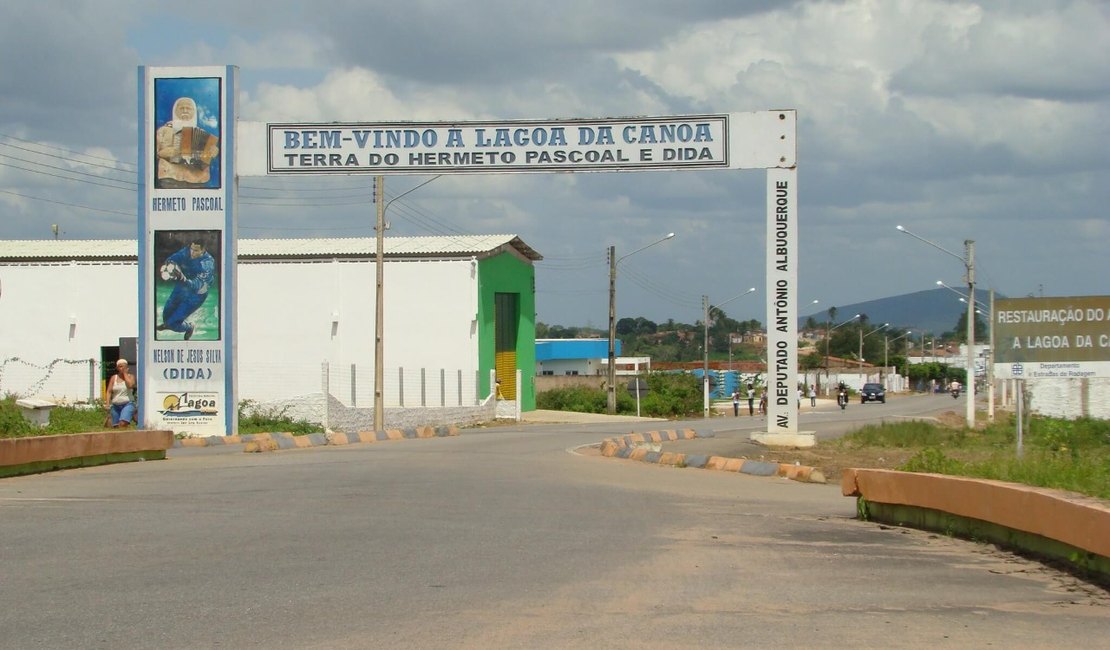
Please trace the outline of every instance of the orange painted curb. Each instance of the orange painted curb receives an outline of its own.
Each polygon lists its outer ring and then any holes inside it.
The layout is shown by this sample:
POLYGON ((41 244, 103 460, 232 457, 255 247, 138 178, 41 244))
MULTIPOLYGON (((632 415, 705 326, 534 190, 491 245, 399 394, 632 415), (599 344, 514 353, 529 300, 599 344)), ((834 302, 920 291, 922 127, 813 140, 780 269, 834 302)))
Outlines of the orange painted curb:
POLYGON ((841 483, 844 496, 859 496, 872 502, 927 508, 992 523, 1056 540, 1105 557, 1110 557, 1110 504, 1098 499, 1054 490, 984 479, 872 469, 845 469, 841 483))
POLYGON ((741 470, 744 460, 736 458, 727 458, 722 469, 725 471, 738 472, 741 470))
POLYGON ((173 431, 130 429, 103 432, 0 439, 0 466, 10 466, 93 456, 160 450, 165 451, 174 445, 173 431))

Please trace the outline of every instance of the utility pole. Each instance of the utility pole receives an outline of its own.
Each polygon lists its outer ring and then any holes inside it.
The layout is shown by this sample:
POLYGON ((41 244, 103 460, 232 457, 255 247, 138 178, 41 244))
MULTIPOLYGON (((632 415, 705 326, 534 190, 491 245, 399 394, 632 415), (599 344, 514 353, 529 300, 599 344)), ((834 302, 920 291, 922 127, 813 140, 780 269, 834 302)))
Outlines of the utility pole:
POLYGON ((384 217, 385 211, 384 198, 384 175, 375 176, 374 199, 376 206, 376 282, 375 337, 374 418, 375 431, 379 432, 384 430, 384 313, 384 236, 385 226, 384 217))
POLYGON ((968 313, 967 332, 968 344, 967 363, 968 369, 966 393, 967 405, 966 415, 967 427, 975 429, 975 398, 976 394, 975 385, 975 299, 974 240, 965 240, 966 256, 966 266, 968 289, 968 313))
POLYGON ((703 417, 707 419, 710 415, 709 380, 709 365, 708 361, 709 353, 709 299, 707 295, 703 295, 703 323, 704 329, 703 348, 703 417))
POLYGON ((613 416, 616 412, 615 373, 615 297, 617 260, 615 253, 615 246, 610 245, 609 250, 609 310, 608 319, 609 323, 607 385, 607 413, 613 416))

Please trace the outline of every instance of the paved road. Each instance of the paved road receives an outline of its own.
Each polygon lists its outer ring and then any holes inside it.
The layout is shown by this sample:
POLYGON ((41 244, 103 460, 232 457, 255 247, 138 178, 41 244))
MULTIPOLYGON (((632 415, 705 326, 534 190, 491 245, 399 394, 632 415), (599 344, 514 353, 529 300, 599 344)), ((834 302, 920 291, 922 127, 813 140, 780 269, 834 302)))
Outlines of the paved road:
POLYGON ((464 431, 463 436, 255 454, 220 447, 218 452, 176 453, 170 459, 0 480, 0 648, 678 648, 840 646, 863 647, 1101 647, 1110 636, 1110 598, 1107 593, 1037 564, 972 543, 854 520, 854 502, 827 486, 578 455, 567 451, 615 433, 660 428, 657 423, 535 425, 464 431))
MULTIPOLYGON (((814 432, 818 441, 833 439, 869 423, 896 422, 911 419, 933 419, 938 415, 951 410, 958 417, 963 417, 966 403, 962 397, 956 402, 949 394, 920 394, 909 396, 893 396, 884 403, 860 404, 858 399, 841 410, 834 400, 818 400, 816 408, 811 408, 807 398, 799 412, 799 430, 814 432)), ((725 409, 718 409, 721 415, 707 420, 688 421, 694 429, 714 431, 715 437, 667 443, 665 447, 668 451, 736 457, 758 458, 765 454, 766 448, 749 441, 752 432, 765 431, 767 425, 766 416, 749 416, 745 407, 740 416, 733 416, 730 403, 725 409)))

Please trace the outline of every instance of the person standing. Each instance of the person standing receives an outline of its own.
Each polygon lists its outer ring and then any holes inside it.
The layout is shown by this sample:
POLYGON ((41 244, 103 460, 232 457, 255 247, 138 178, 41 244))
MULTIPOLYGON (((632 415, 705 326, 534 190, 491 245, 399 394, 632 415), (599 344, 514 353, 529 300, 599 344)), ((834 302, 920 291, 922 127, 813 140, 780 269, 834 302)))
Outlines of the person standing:
POLYGON ((740 401, 740 397, 739 388, 736 388, 732 394, 731 398, 734 412, 734 417, 738 417, 739 411, 740 401))
POLYGON ((816 404, 816 398, 817 394, 816 392, 815 385, 811 384, 810 386, 808 395, 811 403, 811 408, 815 408, 816 404))
POLYGON ((114 428, 125 428, 130 425, 135 413, 134 392, 136 382, 134 376, 129 373, 129 365, 126 360, 121 359, 116 362, 116 373, 109 378, 107 385, 107 403, 104 410, 108 413, 106 421, 110 418, 110 426, 114 428))
POLYGON ((749 383, 747 386, 747 399, 749 411, 750 416, 754 417, 755 411, 754 402, 755 404, 755 392, 753 384, 749 383))

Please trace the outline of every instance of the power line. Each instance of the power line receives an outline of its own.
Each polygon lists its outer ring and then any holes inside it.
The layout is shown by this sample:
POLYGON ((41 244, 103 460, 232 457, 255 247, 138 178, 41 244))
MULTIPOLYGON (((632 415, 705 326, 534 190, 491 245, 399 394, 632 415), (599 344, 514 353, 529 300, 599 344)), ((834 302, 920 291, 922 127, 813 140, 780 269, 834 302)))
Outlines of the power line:
MULTIPOLYGON (((21 138, 4 133, 0 133, 0 137, 3 137, 33 145, 47 149, 52 149, 96 160, 103 160, 111 162, 117 166, 111 167, 119 171, 129 171, 134 174, 135 166, 133 163, 123 162, 113 158, 98 156, 56 146, 48 145, 42 143, 21 138), (130 166, 130 169, 120 169, 117 165, 125 165, 130 166)), ((6 143, 0 143, 10 147, 22 149, 43 155, 52 155, 22 148, 6 143)), ((75 160, 75 162, 97 166, 105 166, 94 163, 89 163, 75 160)))
MULTIPOLYGON (((265 207, 299 207, 303 208, 372 205, 372 195, 342 193, 336 197, 335 193, 367 189, 364 183, 339 187, 273 187, 252 184, 239 186, 262 194, 240 194, 238 204, 265 207), (302 199, 295 196, 302 193, 310 194, 302 199), (318 196, 329 192, 334 196, 318 196)), ((2 146, 74 164, 134 174, 134 164, 32 141, 0 132, 0 137, 29 144, 36 148, 24 147, 1 141, 2 146), (113 164, 96 163, 85 159, 108 161, 113 164), (79 156, 83 159, 57 154, 50 151, 79 156)), ((108 177, 4 154, 0 156, 43 168, 59 170, 62 174, 0 162, 4 166, 35 174, 114 189, 135 192, 142 183, 108 177), (88 176, 105 182, 98 182, 77 178, 70 175, 88 176), (120 183, 131 187, 122 187, 108 183, 120 183)), ((398 217, 413 224, 418 228, 439 236, 464 235, 464 231, 448 219, 430 214, 413 206, 399 203, 394 208, 398 217)), ((133 216, 133 212, 105 209, 4 190, 5 193, 27 199, 114 214, 133 216)), ((316 230, 320 228, 318 223, 308 227, 258 227, 246 226, 245 229, 316 230)), ((328 230, 361 230, 357 228, 331 228, 328 230)), ((319 179, 313 179, 313 183, 319 184, 319 179)))
POLYGON ((37 200, 55 204, 86 209, 105 213, 116 214, 127 216, 135 216, 135 212, 126 212, 97 208, 85 205, 71 203, 21 194, 7 190, 0 189, 0 193, 3 193, 16 196, 23 198, 37 200))
MULTIPOLYGON (((107 181, 128 184, 133 186, 137 183, 117 179, 107 178, 94 174, 72 170, 27 160, 16 157, 0 154, 0 157, 7 158, 30 164, 57 170, 72 174, 87 176, 107 181)), ((66 180, 70 180, 119 189, 128 190, 132 188, 109 185, 102 183, 97 183, 67 176, 23 167, 8 163, 0 162, 0 165, 32 173, 44 175, 66 180)))

